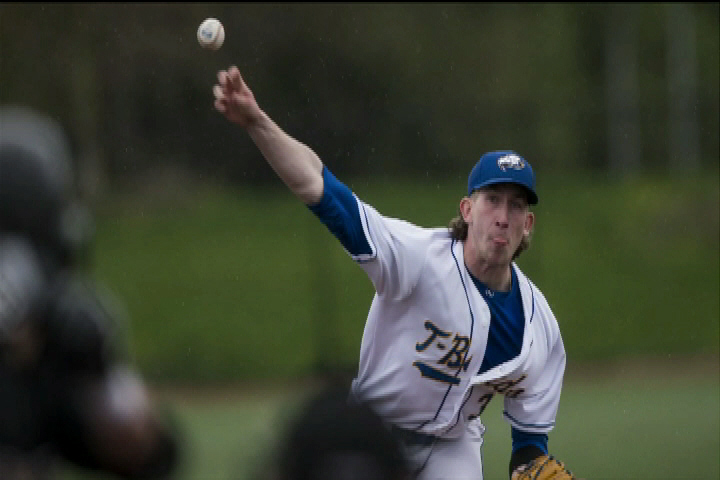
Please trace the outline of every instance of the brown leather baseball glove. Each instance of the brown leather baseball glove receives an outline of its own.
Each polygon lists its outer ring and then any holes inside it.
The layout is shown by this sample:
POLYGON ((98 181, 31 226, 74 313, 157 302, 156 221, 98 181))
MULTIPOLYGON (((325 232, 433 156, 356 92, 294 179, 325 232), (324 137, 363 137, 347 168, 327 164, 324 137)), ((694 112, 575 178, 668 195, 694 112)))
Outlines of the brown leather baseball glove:
POLYGON ((567 469, 563 463, 557 460, 551 455, 544 455, 534 459, 530 463, 518 467, 512 472, 511 480, 577 480, 577 478, 567 469))

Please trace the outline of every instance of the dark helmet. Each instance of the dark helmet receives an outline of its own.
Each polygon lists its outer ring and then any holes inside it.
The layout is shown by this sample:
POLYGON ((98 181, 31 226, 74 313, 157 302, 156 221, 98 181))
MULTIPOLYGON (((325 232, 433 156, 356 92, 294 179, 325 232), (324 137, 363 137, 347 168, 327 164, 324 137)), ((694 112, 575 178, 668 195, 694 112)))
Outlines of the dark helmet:
POLYGON ((61 262, 70 262, 87 246, 90 228, 90 218, 87 210, 77 202, 75 186, 74 167, 70 143, 65 131, 58 123, 48 116, 22 106, 2 106, 0 110, 0 233, 15 233, 27 236, 38 246, 46 249, 61 262))

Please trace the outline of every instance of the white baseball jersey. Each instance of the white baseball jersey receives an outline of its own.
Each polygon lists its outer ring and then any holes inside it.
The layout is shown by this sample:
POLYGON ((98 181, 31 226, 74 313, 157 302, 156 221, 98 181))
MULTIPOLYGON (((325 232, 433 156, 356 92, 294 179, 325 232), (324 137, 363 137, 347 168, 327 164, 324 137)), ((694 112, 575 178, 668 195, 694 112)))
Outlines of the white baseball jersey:
MULTIPOLYGON (((481 436, 483 429, 479 416, 495 394, 504 395, 504 416, 514 428, 531 433, 547 433, 553 428, 560 396, 565 364, 565 352, 557 322, 543 294, 513 263, 521 294, 525 320, 521 354, 479 375, 486 348, 491 317, 488 305, 474 283, 465 265, 462 242, 453 240, 447 228, 424 228, 403 220, 387 217, 352 194, 359 212, 350 226, 336 219, 346 213, 326 214, 334 208, 326 206, 325 222, 340 240, 348 253, 368 275, 376 290, 368 315, 361 344, 358 374, 352 384, 352 395, 367 403, 387 421, 401 428, 446 438, 458 438, 470 431, 481 436)), ((329 184, 337 181, 326 172, 326 192, 333 187, 329 184)), ((349 210, 347 196, 344 201, 345 210, 349 210)), ((333 203, 324 197, 325 204, 333 203)))

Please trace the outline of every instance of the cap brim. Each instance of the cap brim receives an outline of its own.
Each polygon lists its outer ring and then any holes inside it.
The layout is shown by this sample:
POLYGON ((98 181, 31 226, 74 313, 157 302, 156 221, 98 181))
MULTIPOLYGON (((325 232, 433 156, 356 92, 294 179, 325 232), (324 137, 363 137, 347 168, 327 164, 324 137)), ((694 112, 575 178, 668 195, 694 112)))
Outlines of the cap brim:
POLYGON ((496 178, 484 182, 472 188, 472 191, 486 187, 492 185, 506 183, 517 185, 522 187, 526 191, 528 204, 532 205, 536 205, 539 199, 536 193, 524 184, 514 179, 510 178, 496 178))

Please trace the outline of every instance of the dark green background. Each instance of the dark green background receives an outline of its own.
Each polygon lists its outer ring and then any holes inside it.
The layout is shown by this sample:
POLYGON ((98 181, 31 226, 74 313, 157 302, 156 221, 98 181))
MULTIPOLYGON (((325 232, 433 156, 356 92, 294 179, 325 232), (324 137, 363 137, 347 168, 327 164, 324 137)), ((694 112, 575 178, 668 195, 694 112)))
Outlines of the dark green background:
MULTIPOLYGON (((325 228, 284 186, 273 189, 240 188, 184 191, 182 198, 121 197, 101 208, 95 256, 98 275, 125 301, 137 361, 151 379, 204 382, 298 376, 330 369, 352 370, 357 360, 364 321, 373 294, 371 283, 325 228)), ((617 183, 600 176, 551 176, 540 173, 536 227, 531 248, 519 258, 519 264, 545 293, 562 329, 570 364, 644 355, 717 354, 719 341, 718 185, 716 171, 704 176, 679 179, 645 176, 617 183)), ((445 225, 456 213, 464 182, 444 183, 420 180, 373 182, 361 180, 348 182, 357 194, 387 214, 426 226, 445 225)))
POLYGON ((312 147, 343 178, 359 175, 377 178, 417 176, 460 178, 484 151, 511 148, 526 156, 542 173, 592 170, 615 177, 652 172, 682 176, 717 167, 719 155, 720 103, 720 9, 717 3, 269 3, 4 3, 0 4, 0 103, 23 103, 46 111, 66 123, 77 143, 82 188, 92 199, 131 183, 166 188, 156 177, 169 171, 198 181, 210 178, 232 184, 275 185, 275 177, 243 134, 237 132, 213 109, 211 89, 218 70, 234 64, 240 68, 263 108, 286 130, 312 147), (215 53, 201 49, 195 32, 205 17, 219 17, 226 29, 225 45, 215 53))

